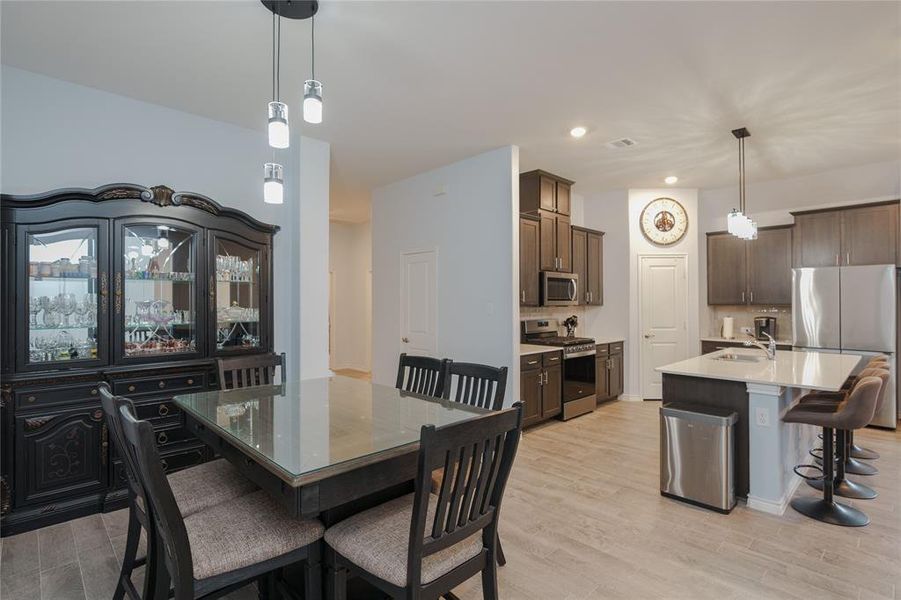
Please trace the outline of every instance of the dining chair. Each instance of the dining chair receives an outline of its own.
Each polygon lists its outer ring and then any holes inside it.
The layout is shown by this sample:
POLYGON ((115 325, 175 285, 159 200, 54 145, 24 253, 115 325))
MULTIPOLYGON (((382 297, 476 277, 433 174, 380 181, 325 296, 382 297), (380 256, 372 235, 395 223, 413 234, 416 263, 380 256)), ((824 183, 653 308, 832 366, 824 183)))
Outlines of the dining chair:
POLYGON ((261 490, 241 496, 185 517, 180 512, 171 486, 160 464, 160 457, 154 441, 153 427, 148 421, 138 420, 127 403, 121 402, 117 409, 127 449, 133 459, 125 463, 136 470, 130 475, 140 488, 139 496, 148 510, 150 529, 148 538, 154 540, 154 551, 148 552, 148 577, 154 576, 153 592, 156 597, 189 600, 218 598, 255 580, 265 587, 260 597, 265 597, 275 585, 270 573, 289 565, 304 561, 305 598, 321 598, 321 540, 325 527, 316 519, 300 520, 292 517, 266 492, 261 490))
POLYGON ((518 446, 522 424, 521 404, 517 403, 512 408, 439 428, 431 425, 422 426, 414 492, 357 514, 330 527, 326 532, 327 597, 331 600, 346 600, 346 578, 349 573, 361 578, 394 598, 410 599, 452 597, 451 590, 477 573, 481 573, 483 597, 492 600, 498 597, 496 556, 497 525, 504 492, 518 446), (431 472, 438 463, 455 476, 446 477, 438 494, 431 494, 431 472))
POLYGON ((435 397, 441 397, 444 389, 445 374, 446 366, 449 360, 422 356, 412 356, 402 353, 399 360, 396 384, 396 388, 405 391, 435 397))
POLYGON ((272 354, 265 354, 217 359, 220 389, 224 390, 262 385, 276 385, 275 376, 276 366, 280 371, 280 383, 284 384, 286 380, 286 356, 284 352, 278 355, 272 354))
POLYGON ((443 398, 456 402, 491 410, 498 410, 502 409, 505 393, 507 374, 507 367, 494 367, 480 364, 449 361, 445 366, 443 398))
MULTIPOLYGON (((131 582, 131 575, 135 569, 147 563, 147 556, 138 559, 137 553, 142 531, 146 532, 148 547, 147 555, 151 554, 150 524, 146 509, 147 503, 143 496, 142 489, 133 475, 136 470, 135 459, 125 440, 119 416, 119 407, 126 406, 134 413, 133 404, 129 399, 112 394, 108 384, 104 382, 99 385, 101 401, 108 430, 112 433, 113 443, 125 465, 125 478, 129 499, 129 514, 125 550, 116 589, 113 598, 119 600, 127 594, 133 598, 137 593, 131 582)), ((258 490, 257 486, 243 476, 225 460, 218 459, 170 474, 167 478, 180 513, 186 517, 258 490)), ((152 578, 145 576, 145 598, 152 578)))

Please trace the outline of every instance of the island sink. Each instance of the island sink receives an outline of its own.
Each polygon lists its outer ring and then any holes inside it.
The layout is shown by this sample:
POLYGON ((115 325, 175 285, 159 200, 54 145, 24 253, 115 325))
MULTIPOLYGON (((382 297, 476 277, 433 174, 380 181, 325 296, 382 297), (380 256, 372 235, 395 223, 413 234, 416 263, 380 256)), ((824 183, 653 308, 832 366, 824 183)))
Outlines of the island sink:
POLYGON ((762 361, 763 357, 754 355, 730 353, 723 353, 709 358, 712 360, 740 362, 752 362, 754 363, 762 361))

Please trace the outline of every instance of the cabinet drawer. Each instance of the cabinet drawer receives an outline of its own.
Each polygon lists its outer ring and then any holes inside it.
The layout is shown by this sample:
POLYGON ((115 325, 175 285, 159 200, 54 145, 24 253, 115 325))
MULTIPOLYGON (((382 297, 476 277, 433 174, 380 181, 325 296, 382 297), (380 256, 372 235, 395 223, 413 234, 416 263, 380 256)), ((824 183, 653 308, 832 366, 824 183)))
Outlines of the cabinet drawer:
POLYGON ((556 352, 546 353, 541 355, 543 360, 543 366, 546 367, 562 364, 563 358, 562 352, 556 352))
POLYGON ((202 372, 171 375, 121 380, 114 383, 113 388, 115 394, 129 397, 152 394, 167 394, 171 392, 198 389, 205 389, 207 385, 207 374, 202 372))
POLYGON ((606 357, 610 353, 610 348, 608 344, 598 344, 596 347, 596 356, 606 357))
POLYGON ((609 350, 611 354, 619 353, 623 353, 624 346, 624 342, 617 342, 609 344, 609 350))
POLYGON ((154 422, 155 428, 160 426, 154 421, 170 421, 177 423, 181 423, 182 411, 171 401, 162 401, 160 402, 149 402, 136 404, 135 408, 138 418, 150 420, 154 422))
POLYGON ((211 458, 211 452, 209 448, 205 446, 200 446, 189 449, 167 452, 163 452, 161 458, 161 464, 165 473, 171 473, 203 463, 211 458))
POLYGON ((169 427, 157 430, 154 433, 155 440, 158 448, 163 451, 176 445, 189 441, 196 441, 196 437, 186 429, 182 427, 169 427))
POLYGON ((530 355, 520 356, 520 365, 521 371, 524 371, 538 369, 542 366, 542 354, 528 354, 530 355))
POLYGON ((55 387, 23 388, 14 391, 16 408, 25 409, 36 407, 44 407, 76 403, 95 399, 99 401, 99 382, 81 383, 55 387))

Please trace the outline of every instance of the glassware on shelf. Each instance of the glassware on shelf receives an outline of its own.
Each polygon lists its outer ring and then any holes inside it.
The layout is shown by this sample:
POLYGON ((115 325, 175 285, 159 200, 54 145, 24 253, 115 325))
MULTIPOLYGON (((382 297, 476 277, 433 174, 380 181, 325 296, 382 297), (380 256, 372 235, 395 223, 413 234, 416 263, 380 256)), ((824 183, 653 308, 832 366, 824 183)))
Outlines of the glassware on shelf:
POLYGON ((37 315, 43 310, 39 298, 31 297, 29 301, 30 326, 33 328, 38 326, 37 315))
POLYGON ((75 311, 77 307, 76 297, 74 293, 68 292, 58 294, 57 299, 57 304, 59 312, 62 314, 62 326, 68 328, 70 327, 70 317, 75 311))

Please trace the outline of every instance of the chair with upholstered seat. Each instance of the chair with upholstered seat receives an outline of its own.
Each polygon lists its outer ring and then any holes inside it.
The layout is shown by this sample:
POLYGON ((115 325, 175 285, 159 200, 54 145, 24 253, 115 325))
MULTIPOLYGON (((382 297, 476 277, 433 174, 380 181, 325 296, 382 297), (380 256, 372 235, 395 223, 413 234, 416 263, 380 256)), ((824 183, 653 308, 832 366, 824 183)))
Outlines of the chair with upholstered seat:
POLYGON ((347 572, 360 577, 394 598, 435 598, 448 595, 453 588, 481 571, 483 598, 497 599, 496 533, 501 502, 519 442, 522 423, 521 404, 516 404, 513 408, 438 428, 431 425, 422 427, 414 492, 353 516, 329 528, 325 533, 328 597, 334 600, 344 600, 347 572), (439 464, 454 477, 446 477, 437 495, 430 493, 431 472, 439 464))
MULTIPOLYGON (((108 384, 102 382, 99 387, 102 405, 108 429, 112 434, 112 440, 125 465, 126 486, 129 496, 129 515, 126 542, 117 588, 113 600, 120 600, 127 592, 131 598, 136 592, 130 580, 133 570, 147 562, 146 558, 138 558, 137 553, 142 530, 149 532, 150 528, 145 501, 142 496, 139 485, 132 475, 135 468, 133 456, 128 452, 117 409, 123 405, 134 411, 131 401, 126 398, 112 396, 108 384)), ((170 474, 167 478, 180 513, 186 517, 258 490, 257 486, 243 476, 225 460, 219 459, 170 474)), ((151 583, 151 578, 145 576, 145 593, 151 583)), ((152 541, 148 535, 148 556, 153 546, 152 541)))
POLYGON ((215 599, 251 582, 265 580, 267 589, 272 585, 271 572, 304 560, 305 598, 321 597, 320 542, 324 529, 319 520, 296 520, 264 491, 253 492, 184 517, 179 510, 173 491, 160 463, 160 457, 154 441, 153 427, 149 422, 136 419, 129 405, 123 401, 117 408, 127 453, 131 458, 126 463, 138 488, 137 493, 149 517, 148 539, 153 541, 154 550, 148 553, 148 576, 153 578, 152 591, 158 597, 174 596, 175 600, 215 599), (165 593, 171 582, 172 594, 165 593))
POLYGON ((839 445, 843 444, 843 433, 866 426, 873 417, 882 383, 879 377, 863 377, 856 384, 848 396, 838 404, 831 406, 821 403, 799 402, 784 415, 782 421, 789 423, 799 423, 817 426, 823 429, 823 460, 821 477, 811 477, 799 472, 803 468, 820 468, 813 465, 797 465, 794 472, 806 479, 820 479, 823 483, 823 498, 796 498, 791 501, 792 508, 808 517, 831 524, 846 526, 863 526, 869 523, 869 518, 862 512, 854 507, 836 502, 834 498, 835 470, 835 456, 833 442, 833 431, 839 431, 839 445))
POLYGON ((412 356, 402 353, 399 358, 398 369, 395 388, 405 391, 433 397, 442 397, 444 386, 445 371, 448 360, 422 356, 412 356))

